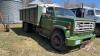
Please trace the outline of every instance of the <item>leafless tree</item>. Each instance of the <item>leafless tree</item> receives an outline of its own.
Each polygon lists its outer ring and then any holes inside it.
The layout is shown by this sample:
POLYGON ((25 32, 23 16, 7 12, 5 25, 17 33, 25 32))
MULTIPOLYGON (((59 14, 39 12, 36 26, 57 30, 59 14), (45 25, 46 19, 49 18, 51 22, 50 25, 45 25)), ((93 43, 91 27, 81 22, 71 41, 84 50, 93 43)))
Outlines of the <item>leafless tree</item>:
POLYGON ((52 0, 39 0, 45 3, 53 3, 52 0))
POLYGON ((64 4, 63 2, 65 8, 77 8, 78 6, 78 8, 83 6, 96 7, 96 4, 94 3, 83 3, 82 0, 63 0, 64 4))
POLYGON ((33 1, 34 0, 22 0, 23 6, 23 7, 27 7, 29 5, 27 4, 33 1))
POLYGON ((96 5, 95 3, 91 3, 89 4, 85 4, 85 6, 88 6, 93 8, 97 6, 96 5))
POLYGON ((64 4, 63 2, 65 8, 69 8, 80 7, 80 0, 79 1, 77 0, 63 0, 64 4))
MULTIPOLYGON (((30 2, 34 1, 36 0, 22 0, 23 6, 26 7, 27 7, 30 2)), ((53 3, 52 0, 40 0, 41 2, 46 3, 53 3)))

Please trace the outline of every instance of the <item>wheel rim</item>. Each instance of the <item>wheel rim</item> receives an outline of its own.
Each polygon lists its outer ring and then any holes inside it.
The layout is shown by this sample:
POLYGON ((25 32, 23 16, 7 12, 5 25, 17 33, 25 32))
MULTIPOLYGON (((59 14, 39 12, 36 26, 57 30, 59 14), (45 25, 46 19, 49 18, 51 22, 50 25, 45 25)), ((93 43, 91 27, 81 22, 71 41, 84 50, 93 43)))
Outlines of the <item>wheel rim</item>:
POLYGON ((62 44, 62 42, 61 38, 57 35, 56 35, 54 36, 53 36, 51 40, 53 47, 59 49, 57 48, 61 48, 62 44))

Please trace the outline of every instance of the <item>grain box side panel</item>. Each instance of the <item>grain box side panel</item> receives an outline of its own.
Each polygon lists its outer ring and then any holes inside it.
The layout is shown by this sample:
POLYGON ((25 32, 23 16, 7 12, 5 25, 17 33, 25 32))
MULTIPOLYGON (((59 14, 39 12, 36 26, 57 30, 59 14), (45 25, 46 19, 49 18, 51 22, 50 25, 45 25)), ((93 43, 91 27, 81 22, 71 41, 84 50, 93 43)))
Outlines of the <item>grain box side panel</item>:
POLYGON ((29 24, 29 11, 28 10, 30 9, 26 9, 26 13, 24 14, 26 14, 25 18, 25 22, 26 20, 29 24))
POLYGON ((37 25, 39 25, 41 19, 42 11, 42 7, 40 6, 38 6, 38 11, 36 12, 38 12, 37 16, 38 14, 37 19, 38 17, 37 21, 37 25))
POLYGON ((31 23, 36 25, 37 23, 38 17, 37 19, 38 15, 36 14, 38 14, 37 10, 38 12, 37 7, 33 7, 35 8, 30 8, 30 20, 29 20, 31 23))
POLYGON ((26 15, 26 11, 27 10, 23 9, 23 20, 25 23, 26 15))
POLYGON ((38 17, 38 7, 37 7, 35 8, 34 9, 34 20, 33 18, 35 25, 37 25, 38 17))
POLYGON ((20 20, 23 20, 23 10, 20 10, 20 20))
POLYGON ((30 8, 30 23, 34 24, 34 19, 33 21, 34 17, 34 8, 30 8))
POLYGON ((20 12, 20 17, 22 21, 36 25, 38 24, 38 22, 39 16, 38 18, 39 14, 38 16, 39 12, 38 14, 39 10, 38 12, 38 6, 35 7, 22 9, 20 12))

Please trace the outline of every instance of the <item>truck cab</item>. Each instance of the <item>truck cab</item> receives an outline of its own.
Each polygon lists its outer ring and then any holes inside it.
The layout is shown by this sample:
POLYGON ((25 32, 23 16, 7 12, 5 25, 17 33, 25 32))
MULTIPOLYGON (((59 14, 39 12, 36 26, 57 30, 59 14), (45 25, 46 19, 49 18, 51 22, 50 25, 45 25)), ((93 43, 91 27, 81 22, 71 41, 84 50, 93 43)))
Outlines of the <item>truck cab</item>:
POLYGON ((20 10, 20 15, 21 19, 23 22, 23 30, 28 31, 32 31, 32 29, 33 29, 39 33, 39 34, 44 36, 49 39, 52 47, 58 51, 64 51, 69 48, 66 47, 68 46, 75 46, 80 45, 84 42, 87 41, 91 41, 95 38, 95 34, 93 33, 94 31, 95 25, 95 21, 92 19, 88 19, 76 17, 74 13, 70 10, 69 9, 65 9, 65 8, 53 5, 52 6, 48 4, 49 5, 44 4, 46 5, 35 5, 31 7, 25 8, 20 10))

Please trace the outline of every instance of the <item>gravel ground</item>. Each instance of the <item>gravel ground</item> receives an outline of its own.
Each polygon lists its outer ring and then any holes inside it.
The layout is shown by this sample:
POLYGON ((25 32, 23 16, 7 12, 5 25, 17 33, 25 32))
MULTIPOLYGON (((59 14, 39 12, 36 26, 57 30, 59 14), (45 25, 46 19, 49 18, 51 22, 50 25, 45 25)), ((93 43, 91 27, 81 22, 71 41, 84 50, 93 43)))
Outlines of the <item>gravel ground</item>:
POLYGON ((51 46, 49 44, 48 40, 40 36, 35 33, 27 33, 23 32, 21 28, 21 24, 15 24, 11 25, 11 27, 12 31, 8 33, 9 32, 0 32, 0 56, 100 56, 100 45, 99 41, 100 43, 100 38, 96 38, 94 41, 94 46, 96 49, 97 50, 93 50, 87 51, 76 48, 71 49, 69 52, 64 53, 60 53, 51 48, 51 46))

